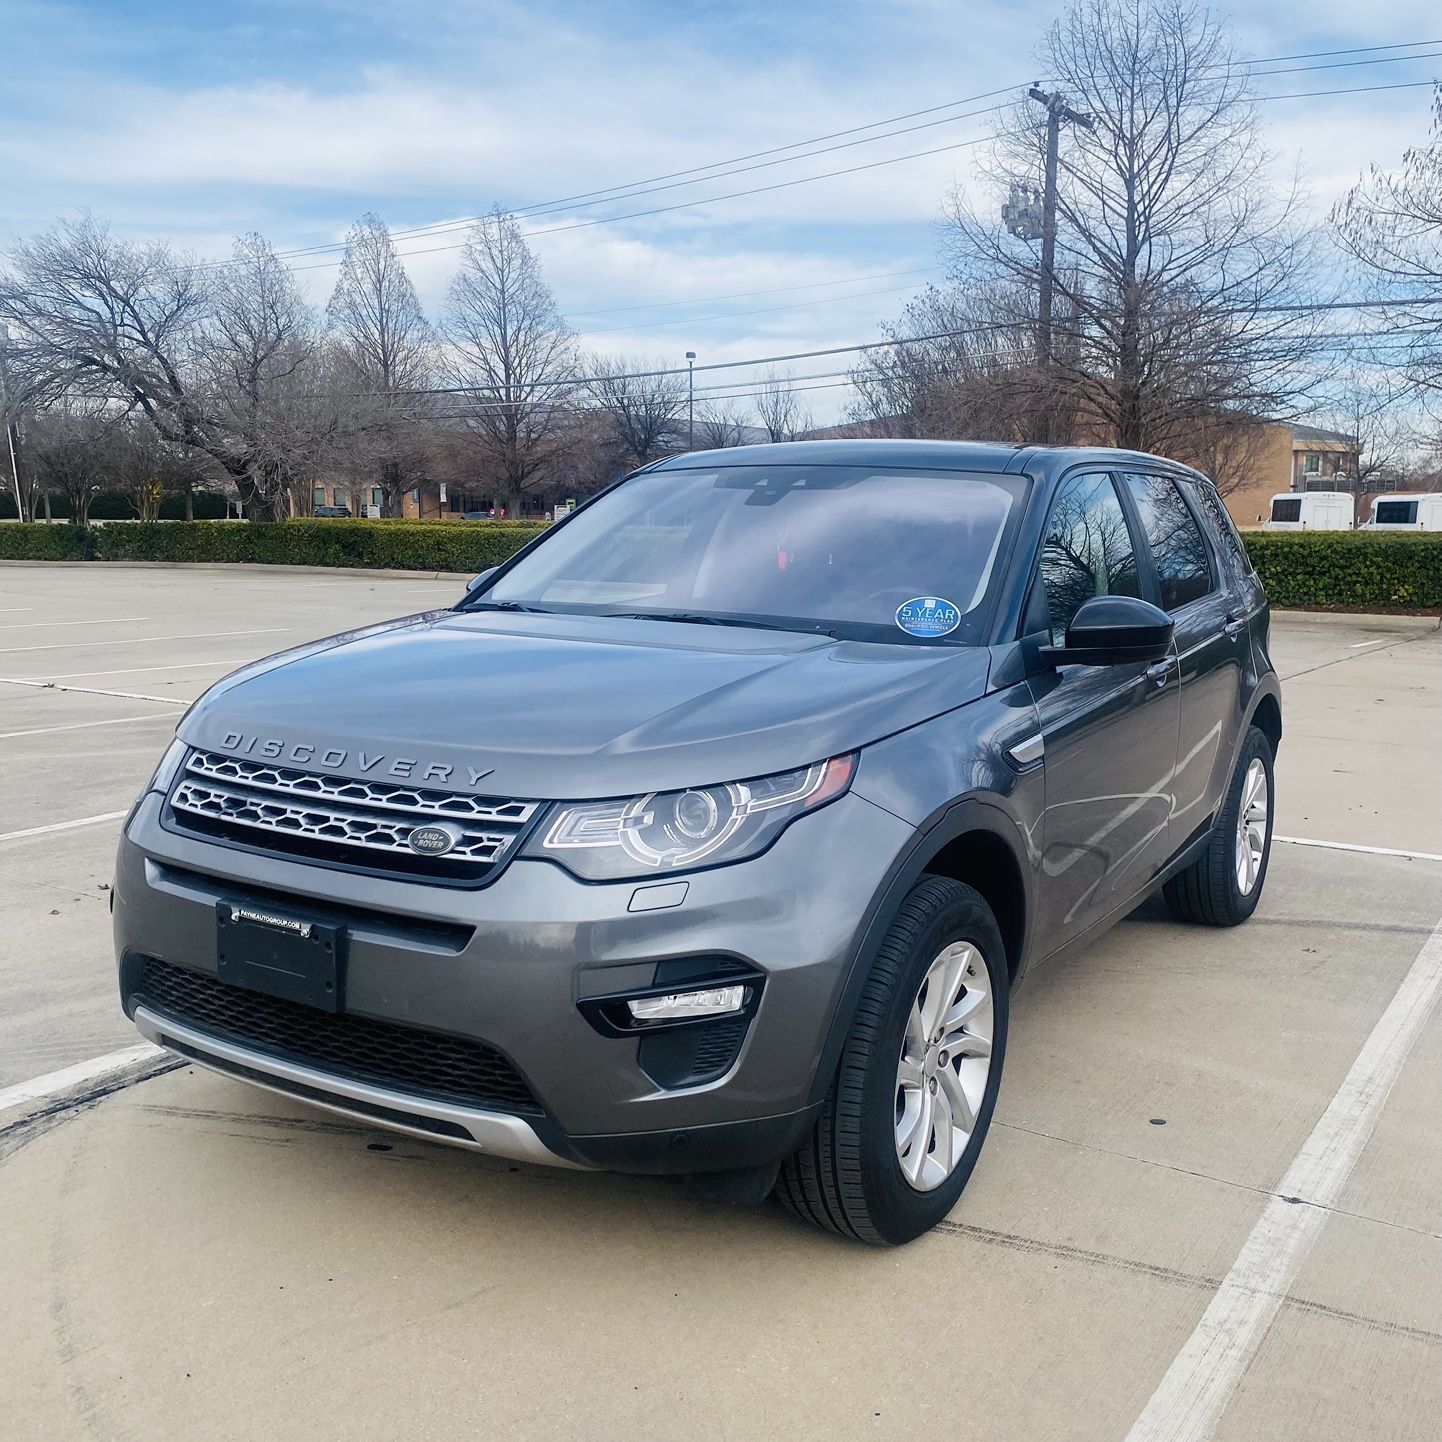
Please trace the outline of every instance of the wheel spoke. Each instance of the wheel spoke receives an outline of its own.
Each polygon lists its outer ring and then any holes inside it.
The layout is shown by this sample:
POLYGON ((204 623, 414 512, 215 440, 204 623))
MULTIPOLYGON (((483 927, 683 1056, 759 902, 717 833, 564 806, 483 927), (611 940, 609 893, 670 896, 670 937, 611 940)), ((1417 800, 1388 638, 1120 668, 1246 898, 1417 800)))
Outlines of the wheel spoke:
POLYGON ((916 1059, 923 1057, 929 1041, 930 1033, 921 1011, 921 1005, 919 997, 908 1014, 904 1047, 904 1054, 916 1059))
POLYGON ((989 1057, 992 1051, 990 1039, 972 1032, 959 1031, 944 1038, 941 1047, 949 1056, 974 1057, 989 1057))
POLYGON ((941 1024, 942 1033, 948 1033, 958 1029, 962 1026, 980 1010, 989 1009, 990 995, 981 985, 969 986, 965 994, 948 1010, 941 1024))
POLYGON ((922 1064, 904 1053, 899 1063, 897 1079, 899 1087, 910 1090, 925 1087, 925 1078, 922 1064))
POLYGON ((918 1183, 928 1155, 931 1136, 934 1111, 931 1092, 923 1086, 917 1094, 918 1104, 915 1116, 905 1135, 898 1142, 903 1170, 909 1181, 914 1184, 918 1183))
POLYGON ((939 1075, 942 1091, 947 1099, 949 1116, 954 1120, 954 1124, 969 1135, 975 1129, 976 1115, 959 1076, 951 1066, 941 1068, 939 1075))
POLYGON ((941 1170, 942 1177, 949 1175, 955 1164, 954 1145, 955 1138, 952 1105, 949 1094, 945 1088, 940 1088, 934 1098, 933 1123, 935 1146, 930 1158, 941 1170))

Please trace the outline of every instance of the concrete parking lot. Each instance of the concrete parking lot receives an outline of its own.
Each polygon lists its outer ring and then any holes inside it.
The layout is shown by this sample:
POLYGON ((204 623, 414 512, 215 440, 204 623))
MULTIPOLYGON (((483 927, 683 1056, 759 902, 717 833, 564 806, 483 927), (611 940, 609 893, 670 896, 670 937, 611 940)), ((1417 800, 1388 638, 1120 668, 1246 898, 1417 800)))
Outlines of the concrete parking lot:
MULTIPOLYGON (((1 1418, 14 1438, 148 1438, 170 1430, 207 1438, 841 1438, 911 1434, 992 1439, 1435 1438, 1442 1399, 1442 1014, 1434 1004, 1442 955, 1442 634, 1425 618, 1281 617, 1272 628, 1286 717, 1271 875, 1257 916, 1232 933, 1183 927, 1151 904, 1084 953, 1036 973, 1018 995, 997 1121, 971 1186, 943 1228, 899 1252, 872 1251, 809 1232, 774 1211, 703 1207, 669 1183, 522 1168, 356 1126, 185 1067, 70 1106, 18 1103, 0 1112, 1 1418)), ((96 566, 0 566, 0 1103, 32 1079, 136 1043, 114 997, 106 896, 117 826, 187 702, 234 665, 312 637, 455 599, 457 579, 96 566)))

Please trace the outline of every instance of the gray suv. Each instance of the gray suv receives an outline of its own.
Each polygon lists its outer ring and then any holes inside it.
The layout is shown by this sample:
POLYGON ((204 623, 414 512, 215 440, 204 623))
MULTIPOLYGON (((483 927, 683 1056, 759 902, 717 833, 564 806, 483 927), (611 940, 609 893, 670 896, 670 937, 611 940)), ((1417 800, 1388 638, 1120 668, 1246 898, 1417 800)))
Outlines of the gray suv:
POLYGON ((1254 910, 1267 872, 1280 711, 1264 594, 1212 485, 1200 474, 1145 454, 856 439, 680 455, 632 474, 473 583, 459 604, 305 645, 234 672, 194 705, 124 828, 113 902, 123 1006, 144 1035, 201 1065, 378 1126, 530 1163, 685 1175, 709 1194, 757 1201, 771 1191, 799 1216, 855 1239, 900 1244, 946 1216, 974 1168, 998 1096, 1013 988, 1031 966, 1088 941, 1159 889, 1179 916, 1211 925, 1238 924, 1254 910))

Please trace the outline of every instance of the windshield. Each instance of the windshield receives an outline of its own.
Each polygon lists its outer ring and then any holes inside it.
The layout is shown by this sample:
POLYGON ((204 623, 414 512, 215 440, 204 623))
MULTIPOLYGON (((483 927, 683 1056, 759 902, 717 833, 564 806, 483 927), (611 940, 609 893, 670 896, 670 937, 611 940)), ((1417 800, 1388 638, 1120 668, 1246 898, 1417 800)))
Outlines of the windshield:
POLYGON ((467 609, 504 606, 547 611, 634 615, 824 631, 851 638, 895 642, 978 643, 1025 482, 1023 478, 950 472, 886 471, 860 467, 781 465, 700 470, 670 469, 640 474, 597 500, 465 604, 467 609))
POLYGON ((1278 522, 1294 522, 1300 520, 1302 504, 1301 497, 1293 498, 1275 499, 1272 504, 1271 520, 1278 522))

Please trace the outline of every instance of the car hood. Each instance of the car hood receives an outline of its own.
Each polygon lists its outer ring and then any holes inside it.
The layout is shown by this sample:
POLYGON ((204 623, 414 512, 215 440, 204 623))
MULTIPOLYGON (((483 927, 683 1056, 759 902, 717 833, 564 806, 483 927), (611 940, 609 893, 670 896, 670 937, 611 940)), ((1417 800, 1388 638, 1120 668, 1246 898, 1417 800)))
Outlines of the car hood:
POLYGON ((842 641, 818 635, 593 616, 440 612, 407 618, 328 638, 250 665, 219 682, 190 710, 178 730, 184 741, 204 748, 377 781, 424 781, 441 788, 536 799, 586 799, 714 783, 784 770, 857 748, 973 700, 986 689, 990 655, 985 649, 842 641))

